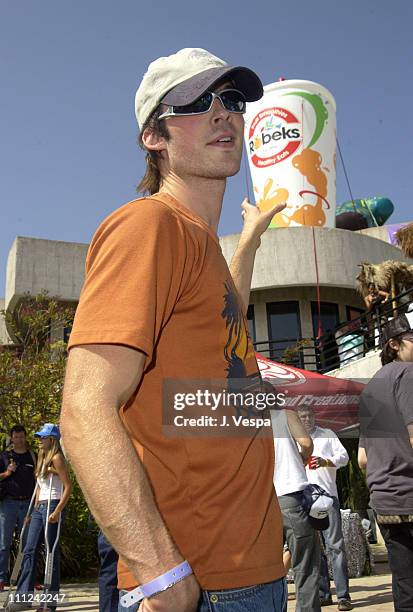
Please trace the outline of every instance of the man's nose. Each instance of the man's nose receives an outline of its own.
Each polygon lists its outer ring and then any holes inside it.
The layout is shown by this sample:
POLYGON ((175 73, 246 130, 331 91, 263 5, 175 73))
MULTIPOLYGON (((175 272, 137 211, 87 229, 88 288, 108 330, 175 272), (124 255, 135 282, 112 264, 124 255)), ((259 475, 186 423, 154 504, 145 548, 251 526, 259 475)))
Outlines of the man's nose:
POLYGON ((214 119, 218 119, 220 118, 224 119, 228 119, 230 115, 230 112, 225 108, 223 104, 219 98, 215 98, 212 105, 211 112, 213 116, 214 119))

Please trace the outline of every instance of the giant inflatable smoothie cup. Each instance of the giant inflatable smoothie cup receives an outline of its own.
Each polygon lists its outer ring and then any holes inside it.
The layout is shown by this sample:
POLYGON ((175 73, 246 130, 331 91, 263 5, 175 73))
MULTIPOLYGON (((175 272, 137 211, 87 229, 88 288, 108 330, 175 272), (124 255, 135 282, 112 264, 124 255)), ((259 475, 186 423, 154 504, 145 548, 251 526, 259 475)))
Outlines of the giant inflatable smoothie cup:
POLYGON ((336 129, 335 100, 329 91, 317 83, 299 80, 285 80, 264 86, 264 95, 259 101, 248 104, 245 116, 245 139, 256 203, 260 208, 265 210, 281 202, 287 202, 287 207, 273 218, 270 227, 308 226, 335 227, 336 181, 336 129))

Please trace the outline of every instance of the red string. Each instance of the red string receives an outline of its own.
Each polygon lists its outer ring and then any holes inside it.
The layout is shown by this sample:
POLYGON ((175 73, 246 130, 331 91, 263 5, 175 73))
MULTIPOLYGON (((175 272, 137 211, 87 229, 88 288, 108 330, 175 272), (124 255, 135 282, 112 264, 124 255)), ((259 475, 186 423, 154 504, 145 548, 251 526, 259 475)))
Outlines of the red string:
POLYGON ((314 255, 316 274, 316 283, 317 305, 318 324, 317 335, 317 339, 318 341, 323 334, 321 318, 321 307, 320 292, 319 275, 317 255, 317 251, 316 244, 314 227, 312 227, 314 253, 314 255))

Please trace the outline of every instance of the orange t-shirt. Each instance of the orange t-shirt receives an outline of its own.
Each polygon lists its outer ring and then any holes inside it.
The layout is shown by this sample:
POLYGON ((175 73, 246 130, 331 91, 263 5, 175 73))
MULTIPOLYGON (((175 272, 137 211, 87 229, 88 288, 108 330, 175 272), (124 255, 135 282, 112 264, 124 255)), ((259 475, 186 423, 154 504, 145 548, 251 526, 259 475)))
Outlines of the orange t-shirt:
MULTIPOLYGON (((123 408, 122 417, 149 477, 160 512, 182 556, 189 561, 202 589, 226 589, 268 582, 285 575, 282 560, 282 519, 273 487, 274 450, 272 436, 200 437, 165 436, 162 424, 163 383, 165 379, 218 379, 241 378, 256 374, 258 369, 235 287, 216 236, 201 219, 164 193, 127 203, 114 212, 99 227, 89 248, 86 265, 86 277, 68 346, 98 343, 127 345, 147 354, 143 377, 137 393, 123 408)), ((118 567, 119 588, 131 589, 137 585, 136 580, 121 560, 118 567)))

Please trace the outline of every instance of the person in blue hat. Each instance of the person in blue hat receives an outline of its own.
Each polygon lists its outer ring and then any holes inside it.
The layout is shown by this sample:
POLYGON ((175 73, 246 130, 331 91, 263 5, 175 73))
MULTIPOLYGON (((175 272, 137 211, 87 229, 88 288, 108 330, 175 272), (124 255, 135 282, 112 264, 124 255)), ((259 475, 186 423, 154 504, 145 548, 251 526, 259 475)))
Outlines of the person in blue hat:
MULTIPOLYGON (((46 524, 49 550, 52 551, 58 532, 58 526, 60 517, 69 499, 72 488, 65 459, 60 444, 60 432, 58 426, 52 423, 45 423, 35 435, 39 442, 40 447, 36 471, 37 487, 34 509, 29 519, 30 523, 25 545, 21 572, 14 597, 14 601, 8 605, 7 612, 16 612, 30 607, 34 587, 36 566, 36 550, 42 536, 42 532, 46 533, 46 524), (48 502, 50 498, 50 507, 48 513, 48 502)), ((47 608, 53 612, 57 606, 60 581, 60 570, 59 549, 57 545, 54 555, 51 588, 48 594, 52 598, 47 608)), ((43 611, 43 606, 38 609, 43 611)))

